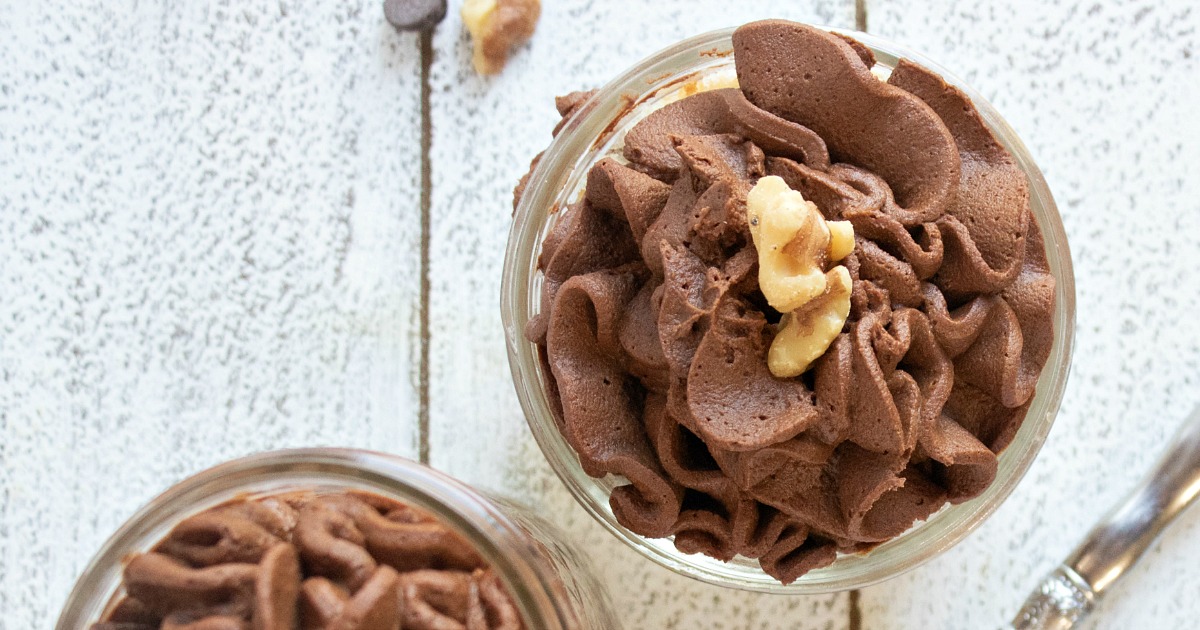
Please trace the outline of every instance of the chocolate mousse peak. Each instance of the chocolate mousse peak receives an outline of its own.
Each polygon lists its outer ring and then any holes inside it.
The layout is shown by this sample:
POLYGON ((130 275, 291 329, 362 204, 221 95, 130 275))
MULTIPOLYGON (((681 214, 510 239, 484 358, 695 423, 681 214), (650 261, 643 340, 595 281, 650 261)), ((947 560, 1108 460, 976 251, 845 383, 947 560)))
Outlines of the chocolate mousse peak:
POLYGON ((877 80, 856 50, 841 37, 811 26, 771 19, 746 25, 734 31, 733 42, 738 78, 746 99, 764 110, 807 127, 824 139, 834 160, 851 163, 878 174, 889 184, 900 212, 896 218, 907 226, 933 220, 944 213, 955 197, 961 166, 954 137, 936 113, 917 96, 877 80))

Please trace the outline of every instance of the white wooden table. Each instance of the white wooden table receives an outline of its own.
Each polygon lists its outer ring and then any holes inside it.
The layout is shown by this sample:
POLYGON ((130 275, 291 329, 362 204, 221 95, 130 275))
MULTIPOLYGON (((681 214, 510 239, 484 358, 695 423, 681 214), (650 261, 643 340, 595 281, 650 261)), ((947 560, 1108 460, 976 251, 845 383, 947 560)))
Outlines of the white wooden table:
MULTIPOLYGON (((397 34, 383 22, 379 0, 40 0, 0 0, 0 630, 50 627, 76 575, 104 539, 148 498, 195 470, 256 450, 306 445, 366 446, 420 458, 473 484, 501 490, 544 508, 597 562, 629 629, 994 628, 1017 608, 1027 590, 1139 476, 1200 395, 1200 124, 1200 8, 1187 1, 1020 0, 1012 3, 904 0, 803 0, 787 2, 548 0, 536 37, 498 78, 475 77, 455 5, 431 39, 397 34), (510 383, 497 297, 512 185, 550 136, 553 95, 599 84, 645 55, 687 35, 768 16, 863 28, 923 50, 980 89, 1024 137, 1056 194, 1072 244, 1078 285, 1078 328, 1073 373, 1057 424, 1027 477, 997 514, 958 547, 910 574, 854 594, 785 598, 724 591, 669 574, 624 549, 570 500, 529 436, 510 383)), ((1185 516, 1101 606, 1089 628, 1193 628, 1200 613, 1200 511, 1185 516)))

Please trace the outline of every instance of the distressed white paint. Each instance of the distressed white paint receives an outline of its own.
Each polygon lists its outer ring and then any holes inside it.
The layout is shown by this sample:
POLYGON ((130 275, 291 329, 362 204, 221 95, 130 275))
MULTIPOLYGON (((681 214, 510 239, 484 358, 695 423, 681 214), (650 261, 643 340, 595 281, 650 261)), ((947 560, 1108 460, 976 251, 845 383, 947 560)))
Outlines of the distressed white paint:
POLYGON ((512 186, 527 169, 529 160, 548 143, 556 118, 552 97, 577 89, 597 87, 645 56, 684 37, 770 15, 844 26, 853 24, 853 3, 816 0, 791 3, 733 3, 717 0, 632 3, 548 0, 535 39, 517 54, 503 74, 489 80, 476 77, 469 67, 469 46, 460 27, 456 3, 435 37, 432 95, 433 149, 431 413, 431 452, 434 465, 472 482, 493 487, 540 505, 573 535, 598 565, 628 629, 697 628, 729 630, 754 628, 845 629, 848 618, 848 596, 783 598, 726 591, 674 575, 647 562, 598 526, 570 497, 545 462, 528 431, 511 385, 498 310, 501 265, 510 222, 512 186))
MULTIPOLYGON (((0 630, 47 626, 85 560, 125 517, 154 493, 199 468, 246 452, 283 446, 337 444, 415 454, 420 65, 416 38, 390 32, 375 2, 0 1, 0 630)), ((1200 11, 1172 2, 1093 3, 1073 0, 978 3, 873 0, 868 7, 869 29, 924 51, 981 89, 1025 138, 1059 200, 1075 254, 1080 309, 1076 359, 1062 414, 1039 460, 1007 504, 963 544, 925 567, 863 593, 863 628, 994 628, 1012 612, 1033 582, 1071 549, 1084 530, 1131 486, 1189 407, 1200 402, 1200 332, 1190 315, 1200 308, 1200 180, 1186 170, 1200 161, 1200 132, 1192 103, 1200 101, 1200 11)), ((811 0, 788 4, 674 0, 641 4, 548 0, 539 33, 499 78, 475 78, 454 8, 436 34, 433 78, 431 449, 434 464, 468 481, 523 497, 565 526, 600 567, 629 628, 847 628, 846 596, 786 599, 722 591, 670 575, 635 556, 599 528, 568 497, 529 437, 509 381, 497 305, 511 186, 550 136, 554 94, 599 84, 640 58, 686 35, 771 14, 843 26, 852 24, 852 2, 811 0)), ((1200 581, 1200 512, 1186 517, 1101 607, 1091 628, 1189 627, 1200 609, 1193 586, 1200 581)))
MULTIPOLYGON (((1060 206, 1073 251, 1078 291, 1076 348, 1073 370, 1059 418, 1038 460, 1007 503, 965 542, 925 567, 863 593, 865 628, 992 628, 1011 617, 1033 585, 1074 547, 1090 526, 1137 482, 1178 424, 1200 400, 1200 275, 1200 124, 1194 104, 1200 100, 1200 8, 1185 2, 1080 2, 1072 0, 1025 0, 1007 3, 906 0, 878 0, 869 4, 869 30, 922 50, 979 89, 1017 129, 1042 167, 1060 206)), ((1088 628, 1193 628, 1200 609, 1200 510, 1186 515, 1100 606, 1088 628)))
POLYGON ((415 36, 400 36, 381 23, 375 2, 271 2, 25 1, 0 1, 0 629, 49 628, 82 565, 123 520, 150 497, 192 472, 240 454, 276 447, 339 444, 415 453, 415 382, 408 372, 416 346, 419 143, 418 49, 415 36))

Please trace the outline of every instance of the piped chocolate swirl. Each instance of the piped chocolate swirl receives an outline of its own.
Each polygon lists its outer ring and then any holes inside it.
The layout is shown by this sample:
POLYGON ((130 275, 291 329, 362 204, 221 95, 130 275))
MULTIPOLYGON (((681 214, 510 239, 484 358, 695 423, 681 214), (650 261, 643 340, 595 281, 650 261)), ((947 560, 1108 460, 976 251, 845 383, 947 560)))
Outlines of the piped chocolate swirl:
POLYGON ((623 526, 648 537, 674 536, 676 547, 726 560, 738 555, 758 559, 764 571, 786 583, 847 553, 864 551, 897 536, 947 503, 959 503, 982 493, 995 478, 998 457, 1022 423, 1053 340, 1054 285, 1023 172, 988 128, 967 96, 924 67, 902 59, 885 82, 873 75, 870 50, 842 36, 782 20, 743 25, 732 37, 739 87, 701 92, 655 110, 628 132, 620 155, 603 159, 589 171, 584 197, 564 211, 541 249, 542 303, 525 334, 542 349, 549 396, 561 429, 590 476, 619 475, 630 481, 612 493, 612 509, 623 526), (829 220, 852 224, 854 250, 841 261, 851 278, 850 312, 841 331, 802 375, 781 379, 768 369, 767 354, 785 315, 771 306, 759 286, 759 258, 747 219, 747 194, 766 176, 778 176, 829 220))
POLYGON ((233 501, 186 518, 150 551, 128 557, 123 575, 124 595, 91 630, 292 630, 296 629, 393 630, 520 630, 525 625, 502 583, 470 544, 426 513, 379 495, 360 492, 324 493, 298 492, 233 501))

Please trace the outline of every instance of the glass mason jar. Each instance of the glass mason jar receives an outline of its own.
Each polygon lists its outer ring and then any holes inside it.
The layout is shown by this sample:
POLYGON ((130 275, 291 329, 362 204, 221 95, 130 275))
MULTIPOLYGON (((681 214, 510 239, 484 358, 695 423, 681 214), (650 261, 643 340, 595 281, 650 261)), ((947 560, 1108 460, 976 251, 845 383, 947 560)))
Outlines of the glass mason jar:
POLYGON ((138 511, 107 541, 85 569, 68 598, 56 626, 58 630, 79 630, 99 620, 121 595, 123 560, 131 553, 148 551, 183 519, 232 499, 265 496, 296 490, 331 492, 351 490, 371 492, 424 510, 471 543, 502 580, 529 630, 572 630, 592 628, 618 628, 608 598, 587 561, 566 544, 561 533, 537 516, 531 508, 503 499, 488 497, 456 480, 420 464, 395 456, 360 450, 321 448, 269 452, 234 460, 203 471, 175 485, 138 511))
POLYGON ((842 555, 831 565, 808 573, 786 586, 764 573, 754 561, 738 557, 728 563, 702 555, 679 552, 670 539, 649 539, 631 532, 618 523, 609 506, 610 492, 625 481, 617 477, 591 478, 582 469, 574 451, 561 434, 549 407, 538 349, 522 335, 527 321, 540 310, 542 274, 536 268, 541 244, 559 216, 556 212, 580 197, 591 165, 620 148, 625 132, 649 112, 699 89, 728 86, 735 77, 730 28, 690 38, 655 54, 622 73, 579 108, 548 147, 532 175, 515 214, 506 252, 501 301, 511 372, 529 426, 552 467, 583 507, 613 534, 647 558, 678 573, 721 586, 775 593, 824 593, 857 588, 882 581, 920 565, 955 545, 992 514, 1017 485, 1043 444, 1059 408, 1069 370, 1075 319, 1074 278, 1066 235, 1054 201, 1040 170, 1014 131, 984 98, 937 64, 893 42, 864 33, 827 29, 854 37, 874 51, 877 62, 872 72, 884 79, 903 57, 923 65, 966 93, 1001 143, 1009 150, 1028 177, 1031 209, 1044 236, 1050 268, 1057 282, 1053 346, 1026 417, 1016 437, 1000 456, 996 479, 978 498, 948 507, 866 554, 842 555))

